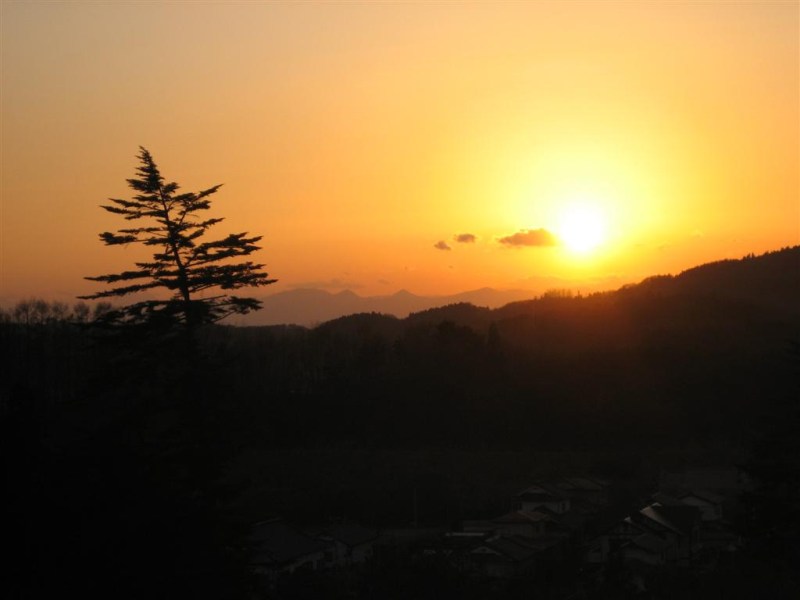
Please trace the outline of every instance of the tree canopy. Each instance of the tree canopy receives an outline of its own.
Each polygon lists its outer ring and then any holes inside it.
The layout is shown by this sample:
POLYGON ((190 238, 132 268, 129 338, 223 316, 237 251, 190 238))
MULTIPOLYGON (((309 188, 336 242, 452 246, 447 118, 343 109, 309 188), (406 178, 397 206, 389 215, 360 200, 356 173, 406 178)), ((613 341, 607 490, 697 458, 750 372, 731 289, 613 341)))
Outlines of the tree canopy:
POLYGON ((154 249, 151 261, 134 263, 136 268, 116 273, 85 278, 109 284, 108 289, 80 298, 91 299, 119 297, 162 289, 170 295, 163 299, 147 298, 111 311, 105 315, 105 321, 117 324, 153 324, 167 327, 181 325, 190 330, 200 325, 215 322, 233 314, 244 314, 260 308, 261 302, 254 298, 233 295, 225 292, 246 287, 258 287, 274 283, 263 270, 264 265, 241 259, 259 250, 260 236, 249 236, 247 232, 229 234, 221 239, 205 240, 205 236, 212 227, 222 222, 223 218, 201 218, 202 213, 211 208, 211 196, 219 190, 220 184, 198 192, 179 192, 179 185, 174 182, 166 183, 151 155, 145 148, 140 147, 136 177, 126 180, 136 194, 131 200, 113 199, 102 208, 129 221, 144 221, 143 225, 99 234, 105 245, 143 244, 154 249), (216 290, 222 293, 208 295, 207 290, 216 290))

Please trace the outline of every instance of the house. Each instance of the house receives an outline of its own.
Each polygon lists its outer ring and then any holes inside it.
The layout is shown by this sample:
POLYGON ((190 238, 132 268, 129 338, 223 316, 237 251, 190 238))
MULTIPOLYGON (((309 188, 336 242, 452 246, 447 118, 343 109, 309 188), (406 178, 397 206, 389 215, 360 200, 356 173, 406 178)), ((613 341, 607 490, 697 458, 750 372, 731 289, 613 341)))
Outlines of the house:
POLYGON ((678 503, 666 505, 655 502, 628 516, 607 530, 605 534, 591 541, 586 560, 595 561, 614 555, 652 565, 668 563, 679 566, 690 566, 699 549, 700 515, 698 508, 678 503), (604 552, 606 543, 608 550, 604 552))
POLYGON ((607 506, 609 502, 609 491, 610 485, 608 481, 592 477, 566 477, 556 481, 554 485, 562 492, 571 498, 573 503, 578 502, 588 505, 592 505, 598 508, 607 506))
POLYGON ((440 556, 449 557, 470 551, 475 547, 483 542, 492 536, 492 534, 480 532, 460 532, 446 532, 440 538, 425 545, 422 554, 426 556, 432 556, 436 555, 440 556))
POLYGON ((461 530, 466 533, 477 533, 528 538, 538 538, 544 535, 566 538, 575 537, 576 532, 581 531, 585 520, 582 515, 570 513, 558 514, 543 507, 536 510, 514 510, 490 520, 469 520, 462 522, 461 530))
POLYGON ((576 545, 583 543, 587 526, 590 521, 589 515, 595 513, 588 513, 584 511, 582 507, 572 504, 572 508, 568 512, 561 514, 553 513, 546 508, 542 508, 537 511, 545 514, 548 518, 545 524, 545 532, 553 534, 560 534, 569 537, 572 543, 576 545))
POLYGON ((273 579, 282 574, 289 574, 302 570, 314 571, 327 567, 334 558, 334 548, 332 544, 314 538, 305 534, 286 523, 280 517, 260 522, 253 526, 249 539, 252 549, 250 564, 254 573, 273 579))
POLYGON ((668 543, 665 554, 667 560, 682 566, 688 566, 691 562, 694 553, 697 549, 698 535, 700 519, 698 508, 689 506, 666 506, 656 503, 645 507, 638 512, 631 515, 632 521, 641 527, 656 535, 668 543))
POLYGON ((712 492, 701 490, 689 492, 680 496, 680 501, 686 505, 697 507, 700 512, 702 521, 720 521, 723 517, 723 508, 724 498, 721 496, 712 492))
POLYGON ((478 520, 463 520, 460 528, 462 532, 469 533, 473 533, 494 534, 496 525, 492 520, 486 519, 482 519, 478 520))
POLYGON ((683 505, 680 499, 674 496, 658 491, 650 497, 652 503, 657 503, 663 506, 678 506, 683 505))
POLYGON ((474 571, 489 577, 506 578, 529 576, 533 575, 539 564, 544 565, 551 561, 561 559, 563 549, 563 538, 558 536, 546 536, 536 539, 513 536, 505 536, 497 535, 487 539, 482 543, 477 545, 470 551, 469 555, 474 571))
MULTIPOLYGON (((726 519, 731 519, 743 514, 745 509, 742 499, 742 495, 753 490, 752 480, 746 472, 735 466, 696 468, 673 472, 662 471, 660 475, 659 486, 661 490, 676 497, 681 498, 687 495, 700 493, 708 500, 708 494, 712 494, 717 498, 712 498, 712 503, 716 503, 716 499, 720 499, 719 509, 726 519)), ((707 517, 713 515, 707 506, 706 508, 707 517)), ((704 502, 701 500, 693 500, 697 504, 704 502)))
POLYGON ((702 549, 705 553, 714 555, 724 552, 735 552, 742 547, 742 537, 736 533, 723 521, 718 521, 703 521, 699 534, 699 541, 702 549))
POLYGON ((418 555, 426 560, 445 561, 455 568, 458 572, 467 573, 474 573, 476 569, 471 554, 473 550, 486 542, 493 534, 479 532, 447 532, 434 540, 429 540, 418 548, 418 555))
POLYGON ((489 577, 508 578, 531 574, 534 569, 536 550, 529 547, 512 538, 493 537, 472 549, 470 553, 470 558, 475 571, 489 577))
POLYGON ((571 506, 569 496, 563 491, 554 486, 546 484, 538 484, 529 487, 514 496, 514 505, 517 510, 528 511, 534 511, 541 508, 545 508, 556 514, 562 514, 568 512, 571 506))
POLYGON ((752 483, 748 475, 738 467, 732 466, 696 468, 673 472, 662 471, 659 480, 659 489, 676 496, 695 490, 706 490, 726 498, 733 498, 752 488, 752 483))
POLYGON ((637 523, 629 516, 623 519, 608 530, 604 535, 610 542, 612 551, 622 544, 648 531, 645 527, 637 523))
POLYGON ((493 529, 497 534, 507 536, 515 536, 533 538, 540 536, 545 533, 546 526, 550 519, 545 513, 533 510, 517 510, 505 514, 492 520, 493 529))
POLYGON ((317 533, 316 538, 332 546, 334 551, 333 562, 338 566, 346 567, 365 563, 374 555, 374 547, 379 538, 378 531, 352 523, 338 523, 326 527, 317 533))
POLYGON ((624 563, 638 562, 653 566, 657 566, 664 565, 667 561, 667 552, 669 548, 669 543, 665 540, 655 535, 648 533, 644 533, 631 539, 621 549, 621 555, 624 563))

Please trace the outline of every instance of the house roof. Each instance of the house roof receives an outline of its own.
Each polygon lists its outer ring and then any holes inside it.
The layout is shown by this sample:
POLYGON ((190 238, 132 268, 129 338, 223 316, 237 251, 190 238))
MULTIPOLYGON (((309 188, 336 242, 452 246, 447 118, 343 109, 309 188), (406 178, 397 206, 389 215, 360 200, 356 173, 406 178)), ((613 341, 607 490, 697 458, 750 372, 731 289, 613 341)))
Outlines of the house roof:
POLYGON ((378 534, 376 530, 371 529, 352 523, 335 524, 325 528, 322 533, 350 547, 353 547, 373 541, 378 538, 378 534))
POLYGON ((565 534, 555 533, 546 533, 535 538, 531 538, 519 536, 510 536, 516 543, 520 544, 539 552, 543 551, 563 543, 566 538, 565 534))
POLYGON ((664 528, 680 535, 683 535, 683 532, 662 515, 660 511, 657 510, 656 506, 651 505, 642 509, 638 512, 640 524, 647 526, 647 521, 655 523, 664 528), (641 523, 642 516, 645 520, 645 523, 641 523))
POLYGON ((492 520, 493 523, 506 524, 527 524, 550 520, 550 517, 542 512, 536 511, 531 511, 520 510, 507 513, 492 520))
POLYGON ((537 553, 536 549, 532 548, 525 544, 521 543, 518 539, 510 537, 496 537, 486 542, 486 545, 500 554, 515 561, 523 561, 531 558, 537 553))
POLYGON ((697 507, 687 506, 665 506, 658 503, 654 503, 640 510, 639 514, 648 519, 680 535, 689 535, 697 521, 699 514, 697 507))
POLYGON ((470 548, 482 543, 493 534, 489 532, 446 532, 439 541, 441 545, 450 548, 470 548))
POLYGON ((254 553, 251 563, 256 564, 281 564, 289 562, 301 557, 324 551, 328 547, 326 543, 315 539, 300 532, 280 519, 274 519, 258 523, 253 527, 249 539, 254 545, 254 553))
POLYGON ((721 504, 724 502, 724 498, 721 496, 712 492, 705 490, 694 490, 684 494, 680 498, 682 501, 687 498, 691 497, 695 497, 708 503, 713 504, 721 504))
POLYGON ((506 536, 500 535, 489 539, 484 545, 498 553, 514 560, 526 560, 552 547, 562 543, 563 538, 559 536, 545 536, 541 538, 534 539, 517 536, 506 536))
POLYGON ((697 507, 684 505, 682 506, 659 506, 658 509, 660 513, 682 532, 689 535, 699 522, 700 518, 700 512, 697 507))
POLYGON ((628 516, 621 520, 617 527, 623 526, 626 527, 630 527, 641 532, 646 532, 647 528, 640 523, 635 521, 629 516, 628 516))
POLYGON ((568 498, 564 491, 557 488, 557 487, 545 484, 535 484, 516 494, 517 499, 537 502, 553 502, 568 498))
POLYGON ((584 513, 573 511, 558 515, 555 515, 551 520, 557 524, 571 531, 579 531, 585 526, 588 520, 584 513))
POLYGON ((607 487, 607 483, 593 478, 583 477, 566 477, 558 481, 556 485, 560 488, 566 490, 578 492, 583 492, 602 491, 607 487))
POLYGON ((682 505, 681 500, 673 496, 666 494, 662 492, 656 492, 651 496, 652 502, 660 504, 663 506, 677 506, 682 505))

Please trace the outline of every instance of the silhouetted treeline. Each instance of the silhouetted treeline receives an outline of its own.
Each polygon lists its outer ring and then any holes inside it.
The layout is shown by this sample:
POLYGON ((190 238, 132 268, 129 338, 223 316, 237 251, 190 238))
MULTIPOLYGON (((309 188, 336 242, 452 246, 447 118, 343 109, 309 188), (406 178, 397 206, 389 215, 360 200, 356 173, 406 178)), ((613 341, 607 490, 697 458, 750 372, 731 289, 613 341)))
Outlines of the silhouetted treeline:
POLYGON ((22 302, 0 317, 0 345, 3 351, 0 390, 0 420, 6 508, 10 516, 3 538, 6 560, 2 590, 7 598, 32 598, 76 594, 86 598, 244 597, 249 586, 243 525, 226 508, 234 492, 222 480, 228 459, 236 453, 236 439, 226 427, 225 404, 218 401, 225 388, 212 364, 199 357, 184 357, 170 340, 126 336, 89 326, 89 320, 102 315, 108 305, 98 305, 92 312, 82 303, 71 310, 57 303, 35 300, 22 302))
MULTIPOLYGON (((761 257, 702 267, 675 278, 655 278, 617 292, 581 297, 545 297, 492 310, 459 304, 415 314, 403 320, 375 314, 356 315, 332 321, 311 330, 299 327, 209 328, 203 338, 205 358, 214 364, 224 385, 218 401, 230 409, 248 436, 268 445, 328 443, 339 440, 394 446, 410 444, 552 448, 601 447, 616 444, 653 444, 711 437, 741 441, 762 418, 775 412, 793 381, 790 346, 800 335, 798 248, 761 257), (741 295, 713 287, 734 267, 742 268, 741 295), (705 271, 711 283, 706 289, 693 282, 705 271), (763 302, 741 299, 763 290, 763 302), (755 268, 762 260, 769 278, 755 268), (761 286, 752 285, 754 268, 761 286), (774 267, 782 259, 783 271, 774 267)), ((105 407, 136 396, 142 387, 158 394, 175 373, 171 361, 148 358, 150 366, 121 367, 116 364, 130 348, 99 349, 91 331, 80 324, 89 318, 87 307, 79 305, 72 311, 59 304, 31 300, 4 314, 1 335, 6 354, 1 394, 5 411, 33 402, 47 405, 90 401, 102 393, 105 407), (98 387, 110 369, 118 371, 113 383, 98 387)))

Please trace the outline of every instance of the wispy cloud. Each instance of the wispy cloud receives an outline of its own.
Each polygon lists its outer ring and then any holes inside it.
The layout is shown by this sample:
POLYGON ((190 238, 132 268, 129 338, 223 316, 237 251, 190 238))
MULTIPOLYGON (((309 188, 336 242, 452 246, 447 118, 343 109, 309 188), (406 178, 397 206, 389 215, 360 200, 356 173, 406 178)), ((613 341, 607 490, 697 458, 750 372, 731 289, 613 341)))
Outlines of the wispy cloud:
POLYGON ((447 251, 451 250, 451 248, 445 241, 441 240, 434 244, 434 248, 441 250, 447 251))
POLYGON ((477 239, 476 235, 469 233, 461 233, 463 234, 458 234, 454 236, 454 240, 459 243, 474 243, 477 239))
POLYGON ((557 238, 549 231, 543 228, 535 229, 522 230, 511 235, 499 238, 497 242, 512 247, 541 247, 554 246, 558 244, 557 238))

